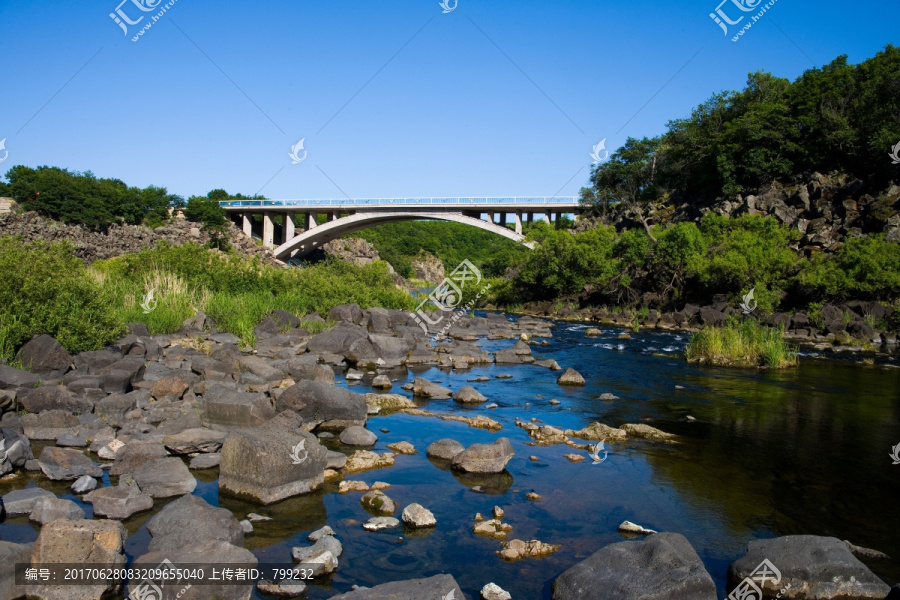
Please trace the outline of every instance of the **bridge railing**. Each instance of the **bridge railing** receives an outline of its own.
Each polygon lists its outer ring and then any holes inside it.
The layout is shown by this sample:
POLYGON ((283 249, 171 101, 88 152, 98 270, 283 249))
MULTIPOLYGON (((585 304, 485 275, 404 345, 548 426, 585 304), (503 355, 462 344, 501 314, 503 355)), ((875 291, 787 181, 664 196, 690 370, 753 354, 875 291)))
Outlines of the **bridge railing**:
POLYGON ((507 205, 511 207, 530 205, 557 205, 570 206, 579 204, 579 197, 476 197, 468 198, 459 197, 455 198, 378 198, 356 199, 307 199, 302 200, 284 199, 219 201, 220 205, 225 208, 240 207, 283 207, 294 206, 305 207, 328 206, 383 206, 400 205, 404 206, 437 205, 454 205, 467 206, 490 205, 507 205))

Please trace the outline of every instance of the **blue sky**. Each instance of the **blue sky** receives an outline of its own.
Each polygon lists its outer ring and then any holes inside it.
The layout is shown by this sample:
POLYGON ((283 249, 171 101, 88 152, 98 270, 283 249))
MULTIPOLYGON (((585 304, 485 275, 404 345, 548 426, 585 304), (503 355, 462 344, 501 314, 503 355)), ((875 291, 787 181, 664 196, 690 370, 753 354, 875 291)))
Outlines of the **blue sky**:
MULTIPOLYGON (((888 43, 898 43, 899 4, 881 0, 852 2, 779 0, 736 44, 709 18, 719 0, 660 2, 459 0, 456 9, 444 15, 438 0, 393 0, 389 2, 179 0, 135 43, 130 39, 156 12, 140 12, 132 2, 154 5, 161 0, 126 0, 121 9, 132 20, 148 15, 126 35, 109 16, 120 0, 92 0, 79 2, 0 0, 0 37, 3 41, 4 92, 0 94, 0 134, 10 155, 0 166, 3 173, 14 164, 59 166, 122 179, 132 186, 161 185, 180 195, 204 194, 213 187, 276 198, 555 195, 575 195, 588 179, 591 147, 605 137, 611 151, 627 138, 660 134, 668 120, 686 115, 715 91, 742 88, 748 72, 761 69, 791 79, 844 53, 855 63, 870 57, 888 43), (302 137, 307 159, 294 165, 287 154, 302 137)), ((730 0, 721 8, 735 20, 740 13, 730 0)))

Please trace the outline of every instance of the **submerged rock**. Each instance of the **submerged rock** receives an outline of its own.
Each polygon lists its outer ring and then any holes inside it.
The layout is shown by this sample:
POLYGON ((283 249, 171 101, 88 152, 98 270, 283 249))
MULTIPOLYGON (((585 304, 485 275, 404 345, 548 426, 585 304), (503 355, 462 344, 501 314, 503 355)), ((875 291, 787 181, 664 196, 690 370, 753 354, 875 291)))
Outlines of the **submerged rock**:
POLYGON ((363 495, 361 499, 361 503, 364 508, 369 511, 381 515, 392 515, 396 510, 396 504, 385 494, 382 491, 377 490, 370 491, 363 495))
POLYGON ((696 552, 682 535, 674 533, 659 533, 640 541, 628 541, 608 545, 561 574, 553 584, 553 600, 633 600, 637 598, 657 598, 669 600, 716 600, 716 587, 696 552))
POLYGON ((413 528, 423 528, 436 526, 437 522, 432 512, 419 504, 413 503, 404 508, 402 512, 401 519, 404 524, 413 528))
POLYGON ((379 454, 375 452, 366 450, 359 450, 349 457, 343 469, 345 474, 357 473, 369 470, 389 467, 394 465, 394 455, 390 453, 379 454))
POLYGON ((452 390, 439 385, 421 377, 416 377, 413 382, 413 391, 414 395, 433 399, 449 399, 452 395, 452 390))
POLYGON ((442 439, 434 442, 427 447, 426 451, 426 455, 431 458, 435 458, 443 460, 451 460, 466 449, 461 443, 451 439, 442 439))
POLYGON ((474 404, 486 402, 487 398, 471 386, 466 385, 455 392, 452 397, 454 401, 464 404, 474 404))
POLYGON ((525 541, 517 539, 507 542, 503 542, 501 550, 497 552, 505 561, 514 561, 526 558, 535 558, 545 556, 558 551, 561 546, 546 544, 537 540, 525 541))
POLYGON ((622 425, 621 429, 631 436, 656 441, 671 441, 678 437, 673 434, 667 433, 646 424, 641 423, 639 424, 628 424, 622 425))
POLYGON ((362 524, 363 528, 369 531, 376 531, 384 529, 399 527, 400 521, 393 517, 385 517, 375 517, 371 518, 362 524))
POLYGON ((640 534, 645 535, 658 533, 655 530, 648 529, 636 524, 629 521, 623 521, 617 528, 618 531, 628 533, 640 534))
POLYGON ((891 588, 886 584, 852 554, 846 544, 837 538, 807 535, 790 535, 771 539, 755 540, 748 543, 748 551, 744 556, 730 565, 728 572, 728 590, 732 590, 757 570, 765 559, 780 572, 781 578, 768 577, 765 581, 756 580, 767 598, 773 597, 787 587, 780 597, 789 599, 814 598, 851 598, 855 600, 874 599, 883 600, 891 588))
POLYGON ((350 426, 342 431, 339 436, 339 439, 342 444, 352 446, 373 446, 378 440, 377 435, 362 426, 350 426))

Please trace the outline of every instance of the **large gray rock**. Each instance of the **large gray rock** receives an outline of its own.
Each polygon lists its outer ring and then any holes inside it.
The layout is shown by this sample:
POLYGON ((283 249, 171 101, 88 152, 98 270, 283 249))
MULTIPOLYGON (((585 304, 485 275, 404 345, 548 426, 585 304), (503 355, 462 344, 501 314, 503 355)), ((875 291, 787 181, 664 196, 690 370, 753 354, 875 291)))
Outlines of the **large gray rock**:
POLYGON ((342 444, 353 446, 372 446, 377 442, 378 438, 376 434, 361 426, 352 426, 343 430, 340 434, 339 439, 342 444))
POLYGON ((99 478, 102 474, 102 469, 98 466, 87 456, 82 452, 76 449, 48 446, 43 449, 39 459, 40 467, 43 473, 51 480, 75 480, 85 475, 99 478))
POLYGON ((74 362, 77 369, 85 368, 89 374, 97 374, 104 368, 122 359, 124 355, 117 350, 109 349, 90 351, 82 352, 75 356, 74 362))
POLYGON ((26 515, 31 513, 38 500, 46 498, 56 499, 56 496, 52 492, 36 487, 12 491, 3 496, 0 505, 7 516, 26 515))
POLYGON ((435 517, 431 511, 417 503, 413 503, 405 507, 402 512, 402 522, 406 525, 415 529, 433 527, 437 524, 435 517))
POLYGON ((451 439, 442 439, 434 442, 427 447, 426 454, 429 457, 449 461, 464 451, 465 447, 460 443, 451 439))
POLYGON ((201 428, 191 428, 183 431, 177 434, 167 436, 163 438, 162 442, 167 449, 176 454, 211 453, 217 452, 221 447, 227 435, 225 432, 201 428))
POLYGON ((640 541, 628 541, 608 545, 561 574, 553 584, 553 600, 716 600, 716 587, 696 552, 684 536, 674 533, 658 533, 640 541))
MULTIPOLYGON (((185 548, 191 548, 211 540, 218 540, 242 547, 244 537, 243 528, 228 509, 213 507, 201 498, 191 495, 186 495, 169 504, 147 522, 147 529, 152 538, 148 548, 150 552, 160 552, 175 551, 185 548)), ((208 561, 202 559, 194 562, 204 563, 208 561)))
POLYGON ((237 427, 255 427, 262 424, 275 416, 275 410, 272 406, 271 402, 263 393, 249 393, 239 392, 222 384, 216 384, 203 395, 202 408, 204 426, 227 429, 237 427))
POLYGON ((342 325, 329 330, 315 335, 311 337, 308 343, 308 351, 314 354, 332 353, 344 356, 349 350, 352 344, 359 339, 365 339, 368 335, 367 331, 361 327, 349 325, 342 325))
POLYGON ((322 429, 340 430, 353 425, 364 425, 367 418, 367 409, 365 396, 321 381, 301 381, 286 389, 275 405, 279 412, 287 409, 295 411, 303 418, 305 423, 318 423, 322 429))
POLYGON ((837 538, 807 535, 793 535, 749 542, 747 554, 730 565, 728 573, 728 590, 735 588, 747 577, 751 577, 762 590, 766 599, 774 598, 784 588, 790 586, 780 597, 790 599, 846 599, 857 600, 872 599, 883 600, 891 589, 852 554, 846 544, 837 538), (752 577, 765 559, 781 573, 781 579, 752 577))
POLYGON ((83 498, 85 502, 92 503, 94 515, 119 520, 126 519, 138 512, 149 510, 153 507, 154 502, 151 496, 142 492, 137 487, 129 485, 120 485, 118 486, 107 487, 92 491, 83 498))
POLYGON ((365 338, 361 338, 353 342, 346 353, 347 360, 361 367, 372 368, 395 368, 404 364, 413 346, 405 339, 386 335, 370 334, 365 338))
POLYGON ((413 395, 433 399, 449 399, 452 394, 451 390, 421 377, 416 377, 413 382, 413 395))
POLYGON ((101 381, 102 390, 108 393, 126 393, 130 391, 134 385, 142 380, 145 370, 145 359, 141 356, 127 356, 100 369, 96 375, 101 381))
POLYGON ((586 383, 582 375, 573 369, 568 367, 557 379, 557 383, 560 385, 585 385, 586 383))
POLYGON ((55 440, 66 433, 72 433, 72 429, 79 426, 79 418, 67 411, 57 410, 52 410, 37 414, 26 414, 21 417, 24 433, 30 440, 55 440))
POLYGON ((454 456, 451 463, 451 467, 456 470, 472 473, 485 473, 490 474, 502 472, 509 461, 514 455, 514 451, 508 439, 503 437, 490 444, 473 444, 462 452, 454 456))
POLYGON ((464 404, 474 404, 486 402, 487 398, 470 385, 465 385, 454 393, 453 396, 454 401, 464 404))
POLYGON ((219 486, 220 491, 265 504, 270 504, 295 495, 304 494, 319 488, 324 483, 324 471, 327 461, 325 448, 310 433, 279 427, 261 427, 233 431, 226 439, 221 451, 219 486))
MULTIPOLYGON (((205 583, 198 583, 186 588, 184 583, 178 582, 167 583, 162 588, 164 598, 178 598, 178 600, 250 600, 254 585, 252 580, 245 583, 239 583, 233 580, 222 582, 221 568, 216 569, 216 577, 219 581, 212 584, 213 572, 211 565, 226 565, 230 568, 256 568, 258 561, 251 551, 219 539, 202 541, 188 541, 183 546, 157 551, 152 550, 136 559, 131 567, 154 569, 167 560, 177 567, 183 565, 200 565, 207 566, 204 570, 205 583)), ((133 593, 141 581, 131 581, 129 593, 133 593)))
POLYGON ((321 381, 334 384, 335 378, 334 370, 330 366, 322 364, 318 364, 314 355, 306 354, 301 356, 295 357, 282 361, 276 361, 276 365, 296 381, 306 380, 321 381))
MULTIPOLYGON (((30 563, 33 544, 17 544, 0 540, 0 565, 6 565, 10 566, 19 563, 30 563)), ((0 568, 0 598, 15 598, 24 597, 30 586, 17 586, 15 583, 15 568, 0 568)))
MULTIPOLYGON (((90 564, 92 568, 123 568, 126 560, 123 550, 127 533, 121 522, 108 520, 55 520, 44 525, 33 548, 30 563, 35 564, 58 563, 74 565, 90 564)), ((115 594, 122 586, 121 579, 92 585, 59 585, 43 584, 28 587, 28 596, 44 600, 93 600, 115 594)))
POLYGON ((331 600, 399 600, 448 599, 463 600, 465 596, 453 577, 448 574, 440 574, 428 578, 390 582, 370 588, 361 588, 347 593, 332 597, 331 600))
POLYGON ((191 492, 196 488, 197 482, 183 461, 176 457, 153 459, 144 463, 133 472, 133 478, 143 492, 154 498, 163 498, 183 495, 191 492))
POLYGON ((33 509, 29 515, 29 520, 39 523, 43 525, 58 519, 79 520, 85 518, 85 513, 77 504, 69 500, 44 497, 46 498, 40 498, 36 501, 33 509))
POLYGON ((364 314, 360 307, 356 304, 344 304, 336 306, 329 311, 328 315, 328 319, 333 321, 341 325, 335 329, 343 328, 346 324, 357 325, 361 325, 364 319, 364 314))
POLYGON ((34 337, 19 350, 17 358, 27 369, 33 373, 49 377, 59 377, 67 371, 72 362, 72 357, 60 343, 50 336, 42 334, 34 337))
POLYGON ((48 410, 62 410, 74 413, 89 413, 93 408, 93 404, 82 397, 78 397, 66 388, 53 385, 36 388, 21 396, 20 401, 23 408, 30 413, 38 413, 48 410))
POLYGON ((0 364, 0 389, 28 389, 33 388, 41 382, 42 377, 38 375, 6 365, 0 364))
POLYGON ((145 463, 152 460, 160 458, 166 458, 168 454, 164 446, 159 442, 155 440, 142 440, 136 439, 128 442, 120 449, 115 454, 115 461, 110 470, 110 474, 118 476, 128 473, 132 473, 145 463))

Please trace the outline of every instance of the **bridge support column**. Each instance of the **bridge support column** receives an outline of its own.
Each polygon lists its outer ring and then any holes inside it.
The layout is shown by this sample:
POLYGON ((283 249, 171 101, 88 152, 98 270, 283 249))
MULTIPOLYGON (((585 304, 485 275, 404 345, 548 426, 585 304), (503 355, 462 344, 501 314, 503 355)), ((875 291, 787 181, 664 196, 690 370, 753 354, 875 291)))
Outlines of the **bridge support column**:
POLYGON ((305 231, 308 231, 316 227, 317 223, 316 222, 316 214, 311 212, 305 214, 305 231))
POLYGON ((263 243, 265 247, 274 247, 274 224, 272 220, 272 212, 264 212, 263 217, 263 243))
POLYGON ((562 213, 558 212, 556 213, 555 214, 555 228, 560 230, 561 226, 561 221, 562 213))
POLYGON ((507 223, 507 213, 505 212, 501 212, 500 215, 500 220, 499 225, 500 225, 505 227, 507 223))
POLYGON ((339 213, 335 212, 328 212, 327 222, 332 222, 338 219, 339 215, 339 213))
POLYGON ((545 214, 545 218, 548 224, 552 224, 552 212, 546 209, 545 214))
POLYGON ((495 212, 493 211, 488 211, 488 219, 492 224, 495 223, 495 212))
POLYGON ((243 232, 248 238, 252 238, 252 222, 248 213, 242 213, 242 226, 243 232))
POLYGON ((516 211, 515 216, 515 233, 522 235, 522 211, 516 211))
POLYGON ((283 239, 281 243, 286 243, 295 237, 295 227, 294 218, 293 214, 289 213, 284 213, 283 239))

